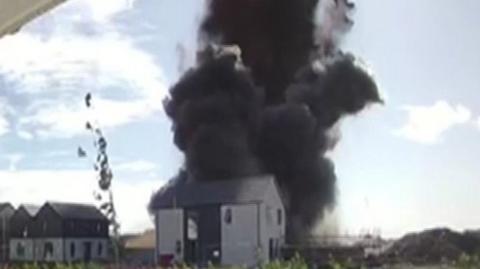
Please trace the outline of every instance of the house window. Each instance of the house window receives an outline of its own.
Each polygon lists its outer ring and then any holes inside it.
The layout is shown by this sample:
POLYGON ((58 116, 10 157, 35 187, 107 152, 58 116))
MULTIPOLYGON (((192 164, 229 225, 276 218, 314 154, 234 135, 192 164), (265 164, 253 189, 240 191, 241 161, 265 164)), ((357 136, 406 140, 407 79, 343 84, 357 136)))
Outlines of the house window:
POLYGON ((227 208, 225 212, 225 216, 224 217, 225 223, 230 224, 232 223, 232 212, 231 208, 227 208))
POLYGON ((49 260, 51 260, 53 257, 53 244, 51 242, 47 242, 46 244, 45 242, 44 249, 44 259, 49 260))
POLYGON ((18 241, 16 248, 16 252, 18 257, 24 257, 25 253, 25 247, 23 243, 19 242, 18 241))
POLYGON ((70 255, 71 257, 75 257, 75 244, 73 241, 70 245, 70 255))
POLYGON ((103 250, 103 245, 100 241, 100 243, 98 243, 97 250, 97 254, 98 256, 102 256, 103 250))
POLYGON ((198 238, 198 216, 196 213, 192 212, 188 212, 187 227, 187 239, 190 240, 197 240, 198 238))
POLYGON ((278 225, 281 225, 283 221, 283 216, 282 211, 281 209, 277 209, 277 221, 278 225))
POLYGON ((182 250, 182 244, 180 240, 176 240, 175 249, 175 250, 177 254, 181 254, 182 250))
POLYGON ((269 241, 269 260, 272 261, 275 259, 275 252, 274 239, 270 238, 269 241))

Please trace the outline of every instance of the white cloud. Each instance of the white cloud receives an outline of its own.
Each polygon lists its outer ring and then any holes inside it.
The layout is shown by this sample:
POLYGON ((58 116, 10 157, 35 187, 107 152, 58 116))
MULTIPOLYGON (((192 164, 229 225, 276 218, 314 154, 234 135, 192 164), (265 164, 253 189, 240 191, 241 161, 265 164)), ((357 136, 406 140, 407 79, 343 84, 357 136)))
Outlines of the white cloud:
POLYGON ((0 137, 6 134, 10 131, 10 124, 7 118, 7 114, 9 113, 10 109, 10 108, 5 98, 1 98, 0 96, 0 137))
MULTIPOLYGON (((95 117, 103 127, 115 127, 145 118, 162 110, 162 101, 167 91, 163 73, 152 55, 136 46, 133 37, 122 34, 108 18, 131 8, 132 0, 79 0, 67 3, 53 13, 45 16, 55 18, 54 23, 42 24, 41 20, 37 23, 39 27, 30 27, 15 35, 8 36, 0 40, 0 75, 13 86, 7 89, 7 96, 15 94, 28 101, 17 114, 18 122, 16 134, 27 140, 37 136, 46 137, 71 137, 84 131, 85 120, 92 120, 83 107, 83 97, 88 91, 93 93, 96 105, 95 117), (79 15, 93 14, 94 19, 82 18, 86 21, 79 25, 75 17, 79 15), (93 34, 84 34, 81 29, 100 27, 100 32, 93 34)), ((0 131, 7 128, 0 112, 0 131)))
POLYGON ((92 21, 103 24, 110 24, 115 16, 116 15, 132 9, 136 0, 100 0, 102 1, 94 0, 69 0, 69 1, 61 5, 50 12, 48 16, 52 16, 61 17, 67 14, 71 20, 82 21, 92 21))
POLYGON ((15 171, 17 170, 17 166, 20 161, 24 158, 24 155, 20 153, 12 153, 14 154, 10 154, 6 155, 6 158, 9 162, 9 171, 15 171))
POLYGON ((9 131, 9 122, 7 120, 4 116, 0 114, 0 136, 7 134, 9 131))
POLYGON ((22 139, 29 141, 33 139, 34 137, 34 135, 33 134, 29 132, 24 130, 19 130, 21 131, 17 131, 17 136, 21 138, 22 139))
POLYGON ((114 169, 118 171, 135 172, 151 172, 157 168, 156 164, 152 162, 144 160, 136 160, 136 161, 121 163, 114 165, 114 169))
POLYGON ((75 156, 75 152, 73 152, 70 150, 52 150, 54 151, 49 151, 43 154, 43 157, 49 158, 58 157, 70 157, 75 156))
POLYGON ((408 113, 408 121, 404 126, 395 132, 395 134, 416 142, 426 144, 434 144, 439 142, 443 133, 452 128, 458 125, 464 124, 470 121, 472 116, 470 110, 462 105, 458 105, 454 106, 445 101, 437 101, 433 106, 404 106, 402 109, 408 113))
POLYGON ((135 0, 104 0, 100 1, 96 0, 83 0, 90 8, 92 12, 93 18, 101 22, 105 22, 113 16, 118 13, 132 8, 135 0))
MULTIPOLYGON (((85 170, 73 170, 53 171, 49 170, 17 171, 0 171, 0 196, 3 201, 9 201, 16 205, 22 203, 41 204, 47 201, 74 202, 95 204, 93 197, 93 191, 97 187, 94 172, 85 170)), ((153 181, 140 180, 128 182, 119 180, 115 180, 113 187, 116 206, 122 227, 122 232, 132 232, 143 231, 145 228, 152 227, 152 223, 148 214, 147 207, 150 197, 154 191, 158 189, 163 182, 159 180, 153 181)))

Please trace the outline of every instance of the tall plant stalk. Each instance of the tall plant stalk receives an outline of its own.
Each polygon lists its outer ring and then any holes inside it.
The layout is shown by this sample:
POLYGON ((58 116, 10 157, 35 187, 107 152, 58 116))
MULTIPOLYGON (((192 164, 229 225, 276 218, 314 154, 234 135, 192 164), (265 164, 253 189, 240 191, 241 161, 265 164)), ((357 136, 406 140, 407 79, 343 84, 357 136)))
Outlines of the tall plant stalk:
MULTIPOLYGON (((94 192, 94 197, 100 204, 100 209, 107 217, 109 221, 110 227, 111 238, 116 267, 119 268, 119 244, 120 234, 119 230, 120 226, 117 215, 116 209, 114 203, 114 195, 112 189, 113 174, 109 162, 107 150, 108 143, 104 135, 99 126, 98 122, 87 120, 85 126, 88 131, 92 134, 94 149, 95 150, 93 162, 93 166, 97 176, 98 190, 94 192)), ((85 105, 87 109, 93 111, 92 98, 91 93, 87 93, 85 97, 85 105)), ((87 153, 81 146, 78 149, 78 156, 81 158, 87 158, 87 153)))

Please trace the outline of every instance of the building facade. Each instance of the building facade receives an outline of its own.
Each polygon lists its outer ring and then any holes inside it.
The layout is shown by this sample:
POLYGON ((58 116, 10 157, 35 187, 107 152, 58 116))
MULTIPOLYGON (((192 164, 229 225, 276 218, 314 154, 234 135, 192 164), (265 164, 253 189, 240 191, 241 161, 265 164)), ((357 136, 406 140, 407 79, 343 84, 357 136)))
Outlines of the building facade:
POLYGON ((14 213, 14 207, 9 203, 0 203, 0 263, 3 263, 8 261, 9 255, 8 256, 9 250, 9 244, 10 224, 10 219, 11 217, 14 213))
POLYGON ((32 222, 34 217, 37 213, 41 206, 27 205, 20 205, 14 213, 10 220, 10 227, 11 225, 10 234, 10 252, 9 254, 10 260, 18 262, 33 261, 34 259, 34 243, 33 239, 29 234, 28 225, 32 222))
POLYGON ((177 262, 185 262, 190 264, 205 265, 210 263, 228 266, 234 265, 251 266, 274 260, 280 257, 280 249, 284 242, 285 232, 285 211, 278 188, 273 177, 267 176, 247 179, 203 182, 181 182, 165 187, 152 203, 155 213, 157 249, 157 256, 161 265, 168 265, 177 262))
POLYGON ((10 245, 10 257, 12 261, 23 262, 78 262, 105 261, 108 257, 108 221, 105 217, 96 207, 88 205, 60 203, 52 203, 48 202, 41 207, 35 215, 30 215, 24 207, 20 207, 15 213, 11 222, 17 225, 18 229, 12 230, 10 245))

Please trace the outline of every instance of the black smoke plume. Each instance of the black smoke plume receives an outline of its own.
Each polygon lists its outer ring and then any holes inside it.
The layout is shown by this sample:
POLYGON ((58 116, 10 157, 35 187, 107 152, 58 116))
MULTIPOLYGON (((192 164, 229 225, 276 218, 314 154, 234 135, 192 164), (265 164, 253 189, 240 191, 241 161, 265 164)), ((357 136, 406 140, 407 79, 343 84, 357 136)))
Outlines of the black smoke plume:
POLYGON ((381 101, 376 84, 368 73, 358 65, 353 55, 342 53, 337 47, 340 32, 348 30, 352 23, 348 13, 354 6, 346 0, 210 0, 208 4, 209 11, 200 28, 200 39, 203 49, 199 54, 197 66, 188 71, 170 90, 170 96, 165 103, 165 109, 173 124, 175 145, 185 154, 185 169, 179 177, 191 180, 226 180, 267 173, 274 174, 284 197, 287 210, 287 241, 298 242, 308 237, 326 210, 331 209, 335 205, 336 179, 333 163, 325 154, 334 147, 337 138, 332 137, 330 130, 342 117, 359 112, 369 104, 381 101))

